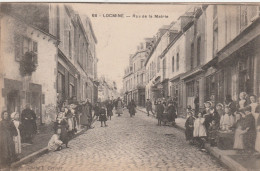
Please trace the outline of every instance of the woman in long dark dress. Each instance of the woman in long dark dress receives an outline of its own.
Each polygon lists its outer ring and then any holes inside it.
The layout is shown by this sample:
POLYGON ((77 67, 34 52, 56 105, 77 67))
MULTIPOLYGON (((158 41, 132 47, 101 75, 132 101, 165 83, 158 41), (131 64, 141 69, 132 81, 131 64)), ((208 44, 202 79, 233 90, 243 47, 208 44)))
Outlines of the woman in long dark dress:
POLYGON ((93 108, 94 112, 94 116, 97 117, 95 119, 99 120, 100 112, 100 104, 98 101, 94 106, 93 108))
POLYGON ((130 117, 134 116, 136 112, 136 108, 135 110, 136 106, 136 105, 133 99, 132 99, 130 103, 128 104, 128 108, 130 115, 130 117))
POLYGON ((114 106, 112 101, 110 100, 109 100, 106 107, 107 109, 107 115, 110 120, 111 120, 111 118, 113 115, 113 108, 114 106))
POLYGON ((174 106, 172 101, 170 101, 167 108, 168 120, 170 122, 172 122, 172 125, 175 125, 175 120, 177 116, 176 114, 176 110, 175 106, 174 106))
POLYGON ((4 168, 9 167, 11 163, 15 161, 17 158, 16 154, 15 153, 15 147, 13 139, 13 136, 17 136, 18 134, 16 129, 13 123, 10 119, 10 117, 7 111, 3 111, 1 117, 2 117, 2 121, 0 121, 0 169, 4 168))
POLYGON ((185 126, 186 130, 185 131, 186 141, 190 141, 188 142, 192 143, 193 138, 194 124, 195 118, 192 113, 193 112, 188 112, 187 115, 188 116, 186 122, 185 121, 185 126))
POLYGON ((158 126, 161 126, 162 116, 164 111, 164 107, 160 100, 158 102, 157 108, 157 112, 158 126))

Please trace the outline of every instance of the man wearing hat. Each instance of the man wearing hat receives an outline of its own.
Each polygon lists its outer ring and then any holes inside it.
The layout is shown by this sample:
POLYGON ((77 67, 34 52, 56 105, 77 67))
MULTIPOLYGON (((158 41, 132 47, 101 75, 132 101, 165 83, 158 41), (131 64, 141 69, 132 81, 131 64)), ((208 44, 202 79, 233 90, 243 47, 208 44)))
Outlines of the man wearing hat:
POLYGON ((152 109, 152 104, 150 100, 151 99, 147 99, 146 104, 146 106, 147 116, 151 115, 149 113, 149 111, 151 111, 153 115, 154 113, 152 109))

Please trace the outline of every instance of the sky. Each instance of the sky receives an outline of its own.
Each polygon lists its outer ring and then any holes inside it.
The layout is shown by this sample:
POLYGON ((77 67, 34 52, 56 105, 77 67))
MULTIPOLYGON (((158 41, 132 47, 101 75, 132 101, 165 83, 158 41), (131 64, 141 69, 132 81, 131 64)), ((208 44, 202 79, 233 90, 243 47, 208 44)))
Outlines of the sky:
POLYGON ((186 5, 168 4, 111 4, 81 3, 77 3, 72 5, 75 11, 88 16, 91 20, 94 32, 97 39, 96 50, 96 55, 98 59, 98 77, 103 76, 111 80, 116 82, 119 90, 123 88, 123 81, 124 71, 129 63, 129 55, 135 53, 138 45, 143 42, 145 38, 152 38, 163 25, 169 25, 172 21, 176 21, 180 15, 184 13, 190 7, 186 5), (107 14, 123 14, 125 17, 106 17, 107 14), (152 14, 152 18, 136 18, 132 15, 145 15, 148 17, 152 14), (168 16, 168 18, 154 18, 154 15, 159 15, 168 16), (97 14, 96 18, 93 14, 97 14))

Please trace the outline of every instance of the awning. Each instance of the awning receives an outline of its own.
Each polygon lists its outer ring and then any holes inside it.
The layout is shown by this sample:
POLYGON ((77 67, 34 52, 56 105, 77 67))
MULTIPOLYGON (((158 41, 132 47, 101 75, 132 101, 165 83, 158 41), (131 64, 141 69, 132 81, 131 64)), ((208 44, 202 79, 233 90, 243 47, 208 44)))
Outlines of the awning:
POLYGON ((232 56, 231 55, 235 52, 239 50, 244 46, 256 38, 260 36, 260 31, 259 33, 260 27, 260 18, 258 17, 254 22, 245 29, 234 39, 229 43, 222 49, 218 52, 218 62, 222 62, 225 59, 232 56))
POLYGON ((203 70, 206 70, 211 67, 217 68, 216 67, 218 61, 218 57, 215 57, 212 59, 207 63, 201 67, 203 70))
POLYGON ((201 67, 197 68, 189 72, 180 78, 182 79, 186 79, 195 75, 197 75, 203 72, 205 70, 201 69, 201 67))
POLYGON ((171 82, 178 81, 179 81, 181 76, 185 74, 182 73, 180 74, 179 74, 168 80, 171 82))

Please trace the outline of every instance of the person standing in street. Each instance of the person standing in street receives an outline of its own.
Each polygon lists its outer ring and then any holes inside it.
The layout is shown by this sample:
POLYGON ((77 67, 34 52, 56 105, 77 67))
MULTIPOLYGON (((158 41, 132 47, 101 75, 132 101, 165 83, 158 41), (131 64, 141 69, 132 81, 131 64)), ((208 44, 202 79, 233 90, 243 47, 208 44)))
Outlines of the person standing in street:
POLYGON ((31 144, 33 143, 32 140, 34 133, 35 135, 37 131, 36 120, 36 115, 34 111, 30 109, 30 105, 28 103, 26 106, 26 109, 23 110, 21 114, 22 133, 22 142, 30 143, 31 144))
POLYGON ((130 115, 130 117, 134 116, 136 112, 136 105, 133 99, 132 99, 130 103, 128 104, 128 108, 130 115))
POLYGON ((119 117, 122 113, 123 115, 123 103, 121 99, 119 98, 121 97, 118 97, 115 107, 116 108, 116 112, 118 115, 119 117))
POLYGON ((14 162, 17 158, 16 159, 14 140, 13 142, 13 137, 18 135, 14 123, 10 120, 10 116, 7 111, 3 111, 1 115, 2 120, 0 122, 0 163, 0 170, 4 168, 6 168, 10 166, 12 162, 14 162))
POLYGON ((113 101, 111 100, 109 100, 106 106, 107 110, 107 115, 110 120, 111 120, 111 118, 113 115, 113 106, 114 108, 113 101))
POLYGON ((170 122, 172 122, 172 125, 175 125, 175 121, 176 117, 177 117, 176 112, 175 106, 174 106, 172 101, 170 101, 167 108, 168 120, 170 122))
POLYGON ((157 112, 158 126, 161 126, 161 122, 163 113, 164 111, 164 107, 160 100, 159 100, 157 104, 157 112))
POLYGON ((153 115, 154 113, 152 109, 152 104, 150 100, 151 99, 147 99, 146 104, 146 109, 148 118, 150 114, 150 112, 149 114, 150 110, 153 115))
POLYGON ((106 120, 107 122, 106 111, 106 110, 104 106, 102 105, 101 104, 100 113, 99 119, 101 123, 101 127, 103 127, 103 123, 105 127, 107 127, 106 120))

